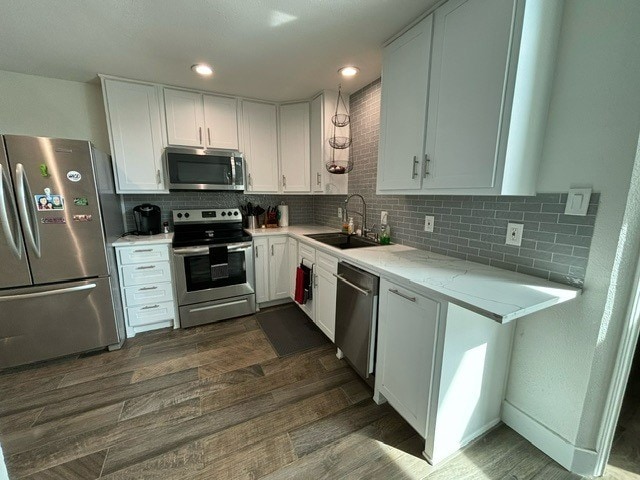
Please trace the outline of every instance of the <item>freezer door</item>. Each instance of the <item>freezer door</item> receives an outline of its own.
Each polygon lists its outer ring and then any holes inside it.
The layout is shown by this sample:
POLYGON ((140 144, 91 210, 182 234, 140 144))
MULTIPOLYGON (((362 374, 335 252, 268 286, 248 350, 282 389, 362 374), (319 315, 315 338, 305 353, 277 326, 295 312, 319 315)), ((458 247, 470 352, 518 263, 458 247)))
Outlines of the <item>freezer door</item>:
POLYGON ((31 278, 27 256, 11 179, 10 171, 2 138, 0 136, 0 289, 31 285, 31 278))
POLYGON ((54 287, 36 286, 20 289, 0 291, 0 369, 118 344, 119 339, 116 326, 109 277, 84 281, 59 284, 54 287))
POLYGON ((8 159, 12 171, 15 192, 26 242, 32 277, 35 284, 44 284, 97 276, 106 276, 108 272, 104 236, 89 143, 84 141, 6 135, 5 142, 8 159))

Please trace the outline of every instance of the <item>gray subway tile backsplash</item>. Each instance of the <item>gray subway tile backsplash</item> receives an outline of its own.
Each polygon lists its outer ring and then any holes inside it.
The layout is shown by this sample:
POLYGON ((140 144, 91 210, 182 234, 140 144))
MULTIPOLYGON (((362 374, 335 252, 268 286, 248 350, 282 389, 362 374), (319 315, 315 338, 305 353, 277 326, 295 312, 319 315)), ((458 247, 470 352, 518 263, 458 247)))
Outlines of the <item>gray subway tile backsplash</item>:
MULTIPOLYGON (((567 193, 541 193, 531 197, 509 196, 433 196, 376 195, 376 173, 378 149, 380 94, 380 81, 378 80, 350 96, 353 144, 352 150, 355 167, 349 176, 349 192, 363 195, 367 203, 367 225, 379 224, 381 211, 388 211, 392 242, 403 244, 447 255, 576 286, 583 286, 591 239, 600 197, 597 192, 592 195, 589 209, 586 216, 564 216, 567 193), (523 240, 521 247, 504 245, 508 221, 524 224, 523 240), (434 215, 434 233, 424 232, 424 215, 434 215)), ((314 201, 314 223, 340 228, 341 220, 337 215, 337 208, 343 206, 345 196, 315 196, 314 201)), ((360 208, 355 197, 350 203, 358 212, 360 208)), ((360 223, 359 217, 354 215, 354 222, 360 223)))

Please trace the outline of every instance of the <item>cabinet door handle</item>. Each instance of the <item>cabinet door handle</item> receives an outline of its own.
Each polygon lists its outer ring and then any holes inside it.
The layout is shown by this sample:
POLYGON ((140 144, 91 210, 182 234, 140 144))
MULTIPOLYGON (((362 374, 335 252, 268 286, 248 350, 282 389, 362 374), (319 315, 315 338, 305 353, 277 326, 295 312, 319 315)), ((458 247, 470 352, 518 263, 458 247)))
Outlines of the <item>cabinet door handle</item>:
POLYGON ((416 297, 411 297, 404 294, 400 292, 396 289, 389 289, 389 292, 393 293, 405 299, 415 303, 416 301, 416 297))
POLYGON ((159 287, 155 286, 151 286, 153 287, 143 287, 138 290, 140 291, 148 291, 155 290, 159 287))
POLYGON ((134 253, 142 253, 151 252, 154 250, 150 248, 151 249, 138 249, 134 250, 134 253))
POLYGON ((423 178, 426 178, 430 173, 429 169, 430 161, 428 154, 425 154, 424 169, 424 173, 423 178))
POLYGON ((317 185, 320 186, 321 184, 321 173, 317 172, 316 177, 317 175, 317 185))
POLYGON ((271 245, 271 255, 274 256, 274 245, 271 245))
POLYGON ((202 127, 199 127, 199 141, 201 145, 202 143, 202 127))
POLYGON ((161 184, 161 173, 159 169, 158 169, 156 173, 156 180, 157 184, 161 184))
POLYGON ((209 145, 211 145, 211 138, 210 129, 211 128, 207 127, 208 141, 209 145))
POLYGON ((282 175, 283 187, 284 188, 286 188, 286 176, 284 175, 282 175))
POLYGON ((137 270, 154 269, 155 267, 154 265, 150 265, 148 266, 143 266, 137 267, 137 270))
POLYGON ((417 170, 418 163, 417 156, 414 156, 413 159, 412 175, 412 179, 415 179, 417 176, 418 175, 417 170))
POLYGON ((248 173, 248 182, 249 186, 252 186, 252 178, 251 173, 248 173))
POLYGON ((159 305, 157 304, 155 305, 154 305, 142 307, 142 310, 154 309, 159 308, 159 305))
POLYGON ((256 258, 259 258, 259 248, 257 247, 256 246, 255 251, 256 258))

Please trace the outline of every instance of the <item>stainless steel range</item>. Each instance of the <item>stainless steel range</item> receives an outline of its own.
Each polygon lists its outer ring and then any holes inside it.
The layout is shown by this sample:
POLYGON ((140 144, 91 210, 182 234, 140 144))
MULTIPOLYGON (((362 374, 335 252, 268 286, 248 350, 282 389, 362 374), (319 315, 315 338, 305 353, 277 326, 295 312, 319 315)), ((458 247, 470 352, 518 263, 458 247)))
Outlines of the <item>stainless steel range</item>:
POLYGON ((242 216, 239 209, 176 210, 172 212, 175 232, 173 243, 173 254, 181 327, 189 327, 214 322, 229 318, 256 313, 253 246, 251 236, 244 231, 242 225, 242 216))

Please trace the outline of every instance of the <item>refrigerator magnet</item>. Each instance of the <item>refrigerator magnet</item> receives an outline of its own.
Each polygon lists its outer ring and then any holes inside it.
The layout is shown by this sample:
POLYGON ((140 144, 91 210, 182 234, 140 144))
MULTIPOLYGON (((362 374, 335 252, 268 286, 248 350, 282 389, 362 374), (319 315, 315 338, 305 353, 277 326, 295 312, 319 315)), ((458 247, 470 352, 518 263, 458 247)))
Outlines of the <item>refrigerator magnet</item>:
POLYGON ((74 198, 73 202, 75 206, 87 206, 89 205, 87 197, 77 197, 75 198, 74 198))
POLYGON ((48 210, 62 211, 65 209, 64 204, 64 200, 63 196, 59 195, 34 195, 37 210, 40 211, 50 211, 48 210))
POLYGON ((78 182, 82 179, 82 175, 79 172, 75 171, 72 170, 72 171, 67 172, 67 179, 72 182, 78 182))
POLYGON ((88 222, 92 221, 92 215, 90 214, 82 214, 80 215, 74 215, 73 217, 73 221, 76 222, 88 222))

